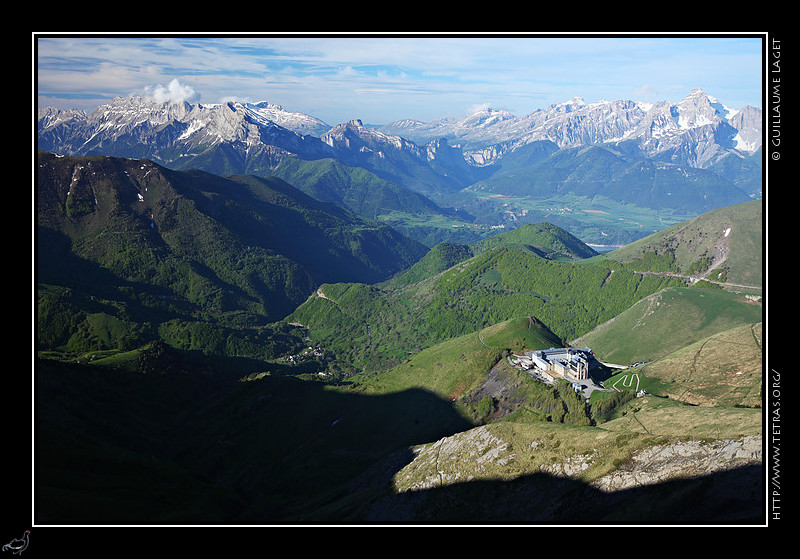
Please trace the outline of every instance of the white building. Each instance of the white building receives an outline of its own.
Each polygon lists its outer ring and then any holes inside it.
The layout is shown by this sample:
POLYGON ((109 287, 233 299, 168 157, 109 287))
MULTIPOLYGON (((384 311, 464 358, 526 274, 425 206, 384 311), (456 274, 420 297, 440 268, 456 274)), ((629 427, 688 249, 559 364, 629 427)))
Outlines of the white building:
POLYGON ((527 369, 534 368, 539 372, 553 378, 565 378, 569 380, 583 380, 588 378, 589 362, 593 355, 591 349, 587 348, 579 349, 568 347, 566 348, 552 348, 548 350, 539 350, 524 353, 525 361, 520 358, 520 365, 527 369), (526 362, 530 362, 531 366, 525 366, 526 362))

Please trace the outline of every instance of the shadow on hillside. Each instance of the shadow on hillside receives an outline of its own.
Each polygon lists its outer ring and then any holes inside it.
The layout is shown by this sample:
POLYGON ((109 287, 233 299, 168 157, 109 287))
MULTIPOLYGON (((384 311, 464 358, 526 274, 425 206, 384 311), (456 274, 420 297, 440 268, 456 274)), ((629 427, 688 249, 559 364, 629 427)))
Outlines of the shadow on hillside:
MULTIPOLYGON (((317 518, 341 499, 350 499, 350 483, 372 466, 398 450, 437 439, 471 427, 449 404, 427 391, 413 390, 378 396, 343 394, 318 383, 271 375, 252 382, 239 382, 228 374, 143 374, 40 361, 36 363, 34 497, 35 519, 44 524, 275 523, 317 518)), ((378 475, 372 487, 381 488, 393 472, 378 475)))
POLYGON ((106 525, 212 524, 227 525, 257 524, 376 523, 474 524, 647 522, 662 523, 759 522, 763 491, 761 469, 751 468, 607 495, 577 481, 536 474, 510 482, 473 482, 394 496, 389 489, 391 477, 414 458, 408 447, 433 441, 471 427, 447 402, 426 391, 412 390, 377 396, 339 393, 317 383, 282 377, 266 377, 258 381, 241 382, 184 374, 143 375, 39 363, 36 372, 36 411, 34 517, 37 524, 106 525))
POLYGON ((696 478, 676 480, 650 486, 605 493, 582 482, 541 473, 524 476, 511 481, 473 481, 451 486, 393 495, 377 501, 364 511, 362 518, 365 522, 394 523, 513 525, 593 525, 614 524, 653 525, 762 524, 766 519, 763 491, 763 467, 748 466, 696 478))

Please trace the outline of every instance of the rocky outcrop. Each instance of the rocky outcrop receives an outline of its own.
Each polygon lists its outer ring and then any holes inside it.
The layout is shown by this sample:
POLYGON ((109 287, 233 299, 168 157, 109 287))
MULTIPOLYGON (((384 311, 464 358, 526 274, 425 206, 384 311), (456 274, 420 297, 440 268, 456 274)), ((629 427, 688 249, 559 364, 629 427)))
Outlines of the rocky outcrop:
POLYGON ((738 439, 728 439, 709 442, 693 440, 655 446, 644 450, 633 456, 630 461, 617 470, 595 481, 592 485, 604 491, 615 491, 659 483, 678 477, 696 477, 727 470, 745 465, 760 464, 762 460, 762 436, 749 436, 738 439))
POLYGON ((546 429, 534 438, 510 434, 515 428, 499 431, 489 426, 481 426, 413 449, 414 456, 392 479, 391 490, 362 510, 359 517, 372 522, 391 521, 434 523, 572 524, 631 523, 677 524, 718 523, 758 523, 764 514, 761 435, 712 441, 688 440, 642 447, 611 472, 593 476, 591 467, 599 465, 606 472, 614 445, 589 449, 571 448, 569 452, 558 453, 557 437, 550 438, 546 429), (537 463, 535 456, 540 454, 546 459, 537 463))
POLYGON ((428 446, 416 447, 414 460, 395 476, 394 487, 400 491, 424 489, 461 482, 465 482, 491 474, 499 466, 505 466, 515 455, 509 450, 509 444, 502 439, 490 433, 487 426, 481 426, 474 429, 443 438, 428 446))
MULTIPOLYGON (((760 464, 762 459, 762 437, 759 435, 713 441, 691 440, 653 446, 636 453, 616 470, 591 482, 591 486, 605 492, 616 491, 660 483, 673 479, 707 475, 746 465, 760 464)), ((482 426, 471 430, 443 438, 430 445, 416 448, 414 460, 395 476, 394 485, 398 491, 416 490, 470 481, 475 479, 503 477, 512 471, 506 467, 517 457, 509 442, 491 432, 488 426, 482 426)), ((559 477, 574 478, 599 461, 593 451, 569 456, 560 461, 542 465, 537 471, 559 477)), ((531 448, 541 445, 540 441, 530 441, 531 448)))

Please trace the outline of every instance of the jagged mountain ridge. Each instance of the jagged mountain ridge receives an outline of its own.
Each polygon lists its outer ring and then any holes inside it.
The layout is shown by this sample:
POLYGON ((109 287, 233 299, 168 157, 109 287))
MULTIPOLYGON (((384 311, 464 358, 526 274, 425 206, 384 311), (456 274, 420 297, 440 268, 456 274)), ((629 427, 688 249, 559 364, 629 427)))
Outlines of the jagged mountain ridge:
MULTIPOLYGON (((651 161, 673 165, 678 173, 701 169, 724 190, 742 190, 752 197, 761 196, 759 156, 761 133, 761 110, 750 106, 737 111, 729 109, 698 88, 679 103, 644 104, 625 100, 587 104, 579 98, 532 112, 521 119, 505 111, 486 109, 460 120, 441 120, 428 124, 410 121, 383 126, 366 126, 358 119, 331 127, 308 115, 293 113, 266 102, 253 104, 232 102, 213 105, 156 102, 145 98, 118 98, 90 113, 40 108, 38 124, 38 149, 69 155, 106 155, 148 159, 177 170, 196 168, 221 175, 238 174, 267 175, 289 157, 312 161, 327 158, 372 172, 379 177, 428 196, 441 205, 445 198, 502 171, 509 157, 528 146, 546 142, 558 150, 601 145, 622 153, 628 162, 651 161)), ((614 178, 600 176, 601 186, 614 178)), ((582 169, 576 169, 579 183, 582 169)), ((650 181, 647 175, 640 182, 650 181)))
POLYGON ((461 119, 444 119, 427 123, 405 120, 379 127, 383 132, 399 134, 421 141, 437 137, 447 137, 462 145, 468 160, 478 165, 489 165, 516 148, 538 140, 550 140, 560 148, 601 143, 618 143, 622 141, 635 141, 648 157, 665 157, 687 148, 681 146, 699 144, 698 148, 688 149, 695 155, 687 160, 690 165, 704 168, 730 152, 751 155, 761 147, 762 112, 759 108, 747 106, 739 110, 730 109, 698 88, 677 104, 667 102, 641 103, 628 100, 604 101, 588 104, 578 97, 564 103, 554 104, 519 118, 507 112, 489 108, 461 119))
POLYGON ((217 174, 244 174, 267 175, 287 157, 314 160, 328 158, 365 168, 384 178, 420 191, 457 190, 472 181, 471 168, 457 149, 455 154, 439 138, 426 146, 419 146, 408 140, 371 130, 357 120, 331 127, 312 117, 290 112, 265 102, 253 104, 230 102, 212 105, 160 102, 144 98, 119 97, 89 113, 40 108, 38 115, 38 149, 68 155, 109 155, 118 157, 147 158, 165 166, 179 170, 197 168, 217 174), (446 168, 442 169, 430 162, 435 158, 445 161, 446 168))
POLYGON ((428 123, 406 120, 372 128, 364 127, 359 119, 332 127, 311 116, 289 111, 268 102, 252 103, 229 102, 220 104, 161 103, 144 98, 117 98, 89 113, 48 108, 39 110, 38 124, 41 149, 73 154, 86 153, 104 139, 120 139, 129 133, 142 139, 161 135, 159 146, 186 140, 187 145, 237 140, 251 146, 258 139, 286 142, 286 149, 300 155, 325 149, 308 137, 322 139, 329 147, 351 153, 380 153, 389 147, 408 152, 421 159, 434 159, 442 138, 454 138, 464 146, 466 159, 472 164, 485 165, 517 147, 538 140, 552 140, 559 148, 636 139, 649 156, 660 154, 690 140, 703 142, 703 149, 695 150, 699 155, 690 162, 695 166, 705 167, 713 162, 707 148, 716 142, 717 148, 751 155, 761 146, 761 109, 747 106, 739 110, 730 109, 700 89, 695 89, 679 103, 643 103, 626 100, 586 104, 580 97, 517 117, 506 111, 487 108, 460 119, 444 119, 428 123), (169 128, 180 133, 173 136, 165 134, 169 128), (71 134, 63 134, 65 124, 69 125, 71 134), (264 128, 267 132, 256 133, 255 127, 264 128), (416 145, 433 142, 430 146, 416 145))
MULTIPOLYGON (((192 105, 186 102, 161 102, 139 97, 121 97, 86 114, 70 113, 68 120, 61 120, 58 112, 47 109, 39 111, 38 149, 69 155, 109 155, 119 157, 146 158, 175 169, 199 168, 220 174, 262 174, 275 166, 289 153, 309 158, 330 157, 331 153, 319 138, 303 135, 278 124, 258 108, 264 104, 248 105, 231 102, 214 105, 192 105)), ((266 112, 273 118, 282 112, 273 108, 266 112)))

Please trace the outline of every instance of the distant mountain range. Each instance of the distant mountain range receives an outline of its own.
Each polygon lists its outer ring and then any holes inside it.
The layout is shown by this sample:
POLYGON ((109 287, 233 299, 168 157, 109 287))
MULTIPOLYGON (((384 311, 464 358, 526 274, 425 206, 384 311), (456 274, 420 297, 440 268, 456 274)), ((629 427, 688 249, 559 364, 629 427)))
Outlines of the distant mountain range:
POLYGON ((636 146, 644 157, 706 169, 729 155, 750 156, 761 148, 762 114, 760 109, 750 106, 737 110, 728 108, 700 89, 695 89, 679 103, 645 103, 623 100, 587 104, 579 97, 535 111, 523 117, 517 117, 505 111, 488 108, 459 120, 447 119, 426 123, 415 121, 400 121, 379 128, 385 133, 401 135, 420 142, 445 137, 463 146, 467 157, 473 164, 484 165, 494 162, 522 146, 537 141, 550 141, 559 149, 601 144, 611 147, 626 143, 636 146))
MULTIPOLYGON (((732 111, 698 88, 680 102, 647 104, 628 101, 585 103, 578 98, 518 117, 503 111, 488 109, 459 120, 447 119, 427 123, 402 121, 380 126, 366 126, 358 120, 331 126, 309 115, 292 112, 267 102, 253 104, 232 102, 217 104, 160 103, 144 98, 119 98, 90 112, 40 109, 38 116, 38 149, 66 155, 103 155, 148 159, 175 170, 198 169, 219 175, 246 174, 266 177, 288 161, 316 164, 328 160, 367 171, 397 186, 426 196, 440 206, 455 205, 453 196, 469 187, 505 194, 544 198, 554 192, 604 196, 646 207, 678 208, 696 213, 761 197, 761 109, 749 106, 732 111), (641 192, 629 200, 632 185, 641 192)), ((303 191, 312 185, 292 183, 303 191)))

